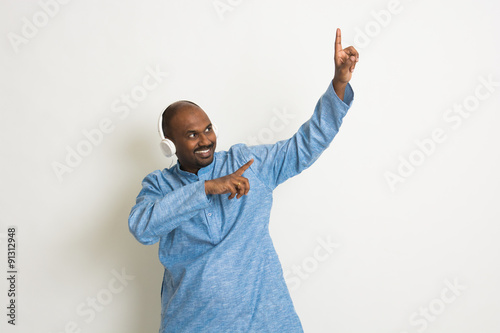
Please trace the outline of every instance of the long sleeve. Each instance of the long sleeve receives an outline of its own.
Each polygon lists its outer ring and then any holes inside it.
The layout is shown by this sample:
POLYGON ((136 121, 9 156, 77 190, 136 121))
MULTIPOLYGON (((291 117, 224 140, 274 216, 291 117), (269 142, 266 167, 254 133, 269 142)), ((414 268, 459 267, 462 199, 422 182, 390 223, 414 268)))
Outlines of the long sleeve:
POLYGON ((170 187, 166 184, 161 184, 162 180, 161 172, 157 171, 147 176, 142 183, 143 187, 136 200, 136 205, 133 207, 129 216, 129 227, 130 231, 139 242, 148 245, 153 244, 159 241, 160 237, 166 235, 177 227, 183 222, 198 214, 199 210, 206 208, 210 202, 205 192, 204 181, 197 181, 168 192, 169 193, 163 194, 162 189, 170 187))
POLYGON ((271 145, 246 146, 240 145, 243 160, 254 158, 254 162, 251 167, 258 174, 260 179, 272 190, 287 179, 300 173, 314 163, 324 150, 328 147, 340 128, 342 121, 353 101, 354 94, 350 84, 347 85, 343 102, 335 92, 331 81, 328 89, 319 100, 311 118, 300 127, 296 134, 287 140, 283 140, 271 145))

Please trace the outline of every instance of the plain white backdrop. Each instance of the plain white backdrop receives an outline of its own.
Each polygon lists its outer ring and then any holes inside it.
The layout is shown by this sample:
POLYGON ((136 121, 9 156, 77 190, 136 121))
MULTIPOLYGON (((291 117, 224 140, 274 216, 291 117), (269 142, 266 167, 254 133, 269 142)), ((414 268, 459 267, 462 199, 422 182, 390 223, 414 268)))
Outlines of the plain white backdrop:
POLYGON ((127 218, 146 174, 176 162, 161 155, 156 124, 159 113, 174 100, 189 99, 199 104, 219 126, 219 151, 239 142, 269 143, 290 137, 308 117, 333 76, 333 45, 336 27, 342 28, 343 46, 355 45, 361 56, 351 81, 356 98, 335 141, 312 167, 276 189, 270 229, 297 310, 306 332, 430 332, 498 332, 500 328, 500 266, 499 152, 500 60, 500 4, 485 0, 468 1, 388 0, 366 1, 282 0, 273 2, 244 0, 110 1, 4 1, 0 1, 0 105, 1 111, 0 278, 1 332, 157 332, 160 320, 160 287, 163 271, 157 257, 157 245, 143 247, 128 231, 127 218), (17 227, 17 325, 7 325, 7 226, 17 227))

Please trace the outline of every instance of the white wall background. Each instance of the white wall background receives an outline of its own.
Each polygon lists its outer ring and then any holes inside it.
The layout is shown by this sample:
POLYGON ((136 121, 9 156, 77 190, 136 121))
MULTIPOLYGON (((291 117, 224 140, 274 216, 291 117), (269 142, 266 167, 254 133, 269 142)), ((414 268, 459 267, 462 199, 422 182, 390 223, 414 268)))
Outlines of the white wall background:
POLYGON ((176 99, 192 99, 203 107, 220 128, 219 150, 254 136, 262 143, 290 137, 308 117, 333 76, 333 44, 336 26, 343 30, 343 46, 354 45, 361 54, 352 82, 356 99, 337 138, 315 165, 276 189, 270 229, 286 274, 293 300, 306 332, 498 332, 500 328, 499 205, 500 74, 499 3, 485 0, 467 1, 392 0, 360 1, 293 0, 267 1, 213 0, 203 1, 67 1, 0 1, 0 49, 1 166, 0 295, 2 332, 156 332, 159 328, 161 267, 157 257, 157 245, 144 247, 128 231, 127 218, 146 174, 174 163, 160 155, 156 123, 159 112, 176 99), (17 227, 17 326, 7 325, 7 226, 17 227), (148 91, 140 88, 149 70, 160 71, 159 83, 148 91), (103 121, 109 133, 94 136, 95 144, 89 144, 83 132, 98 128, 103 121), (291 115, 279 128, 271 126, 277 111, 291 115), (67 165, 68 148, 88 153, 67 165), (391 187, 386 178, 388 171, 397 176, 402 177, 391 187), (441 142, 427 143, 435 130, 441 131, 441 142), (67 167, 59 177, 53 168, 54 162, 67 167), (334 242, 330 254, 320 244, 334 242), (415 141, 427 142, 426 155, 415 141), (122 98, 135 93, 129 107, 122 98), (410 159, 416 166, 400 166, 410 159))

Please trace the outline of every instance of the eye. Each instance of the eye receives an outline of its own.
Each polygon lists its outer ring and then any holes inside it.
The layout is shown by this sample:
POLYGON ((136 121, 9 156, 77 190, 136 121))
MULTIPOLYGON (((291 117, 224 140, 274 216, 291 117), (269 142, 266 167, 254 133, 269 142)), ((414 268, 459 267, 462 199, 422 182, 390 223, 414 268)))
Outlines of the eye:
POLYGON ((189 135, 188 133, 188 138, 195 138, 196 137, 196 133, 190 133, 189 135))
POLYGON ((205 131, 206 133, 207 131, 207 133, 212 131, 212 127, 210 126, 206 128, 205 131))

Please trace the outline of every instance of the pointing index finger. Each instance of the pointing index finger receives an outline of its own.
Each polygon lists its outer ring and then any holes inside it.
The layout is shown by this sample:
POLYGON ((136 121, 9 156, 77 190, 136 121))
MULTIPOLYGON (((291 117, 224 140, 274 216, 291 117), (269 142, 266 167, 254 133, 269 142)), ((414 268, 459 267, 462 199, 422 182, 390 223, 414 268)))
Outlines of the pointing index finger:
POLYGON ((238 169, 235 173, 236 175, 241 176, 250 166, 253 162, 254 160, 252 159, 238 169))
POLYGON ((342 50, 341 41, 341 31, 338 27, 336 31, 335 46, 335 53, 336 53, 342 50))

